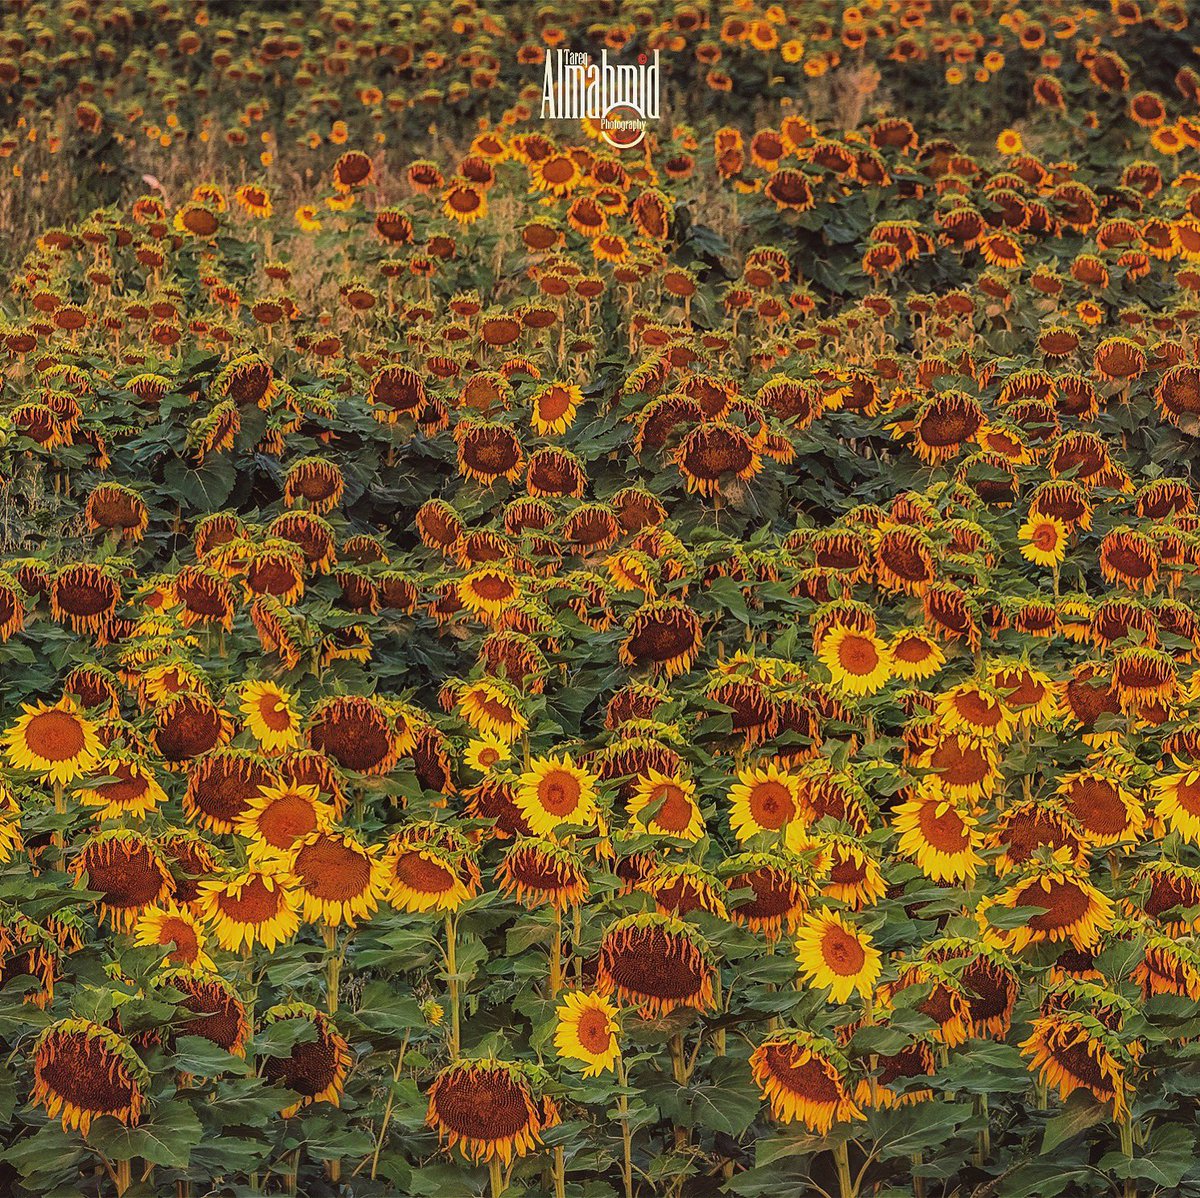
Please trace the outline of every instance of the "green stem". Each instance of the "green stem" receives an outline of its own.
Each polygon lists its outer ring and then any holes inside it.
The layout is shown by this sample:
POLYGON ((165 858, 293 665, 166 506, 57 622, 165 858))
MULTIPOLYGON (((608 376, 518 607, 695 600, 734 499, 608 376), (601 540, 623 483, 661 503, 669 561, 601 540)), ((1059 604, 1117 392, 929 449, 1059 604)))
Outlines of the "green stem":
POLYGON ((555 905, 554 909, 550 962, 550 974, 549 978, 550 996, 552 1001, 556 999, 562 987, 563 978, 562 971, 562 910, 555 905))
POLYGON ((450 1054, 453 1061, 459 1058, 461 1045, 459 980, 457 974, 456 947, 456 918, 451 914, 447 914, 445 921, 446 939, 446 964, 449 988, 449 999, 451 1011, 450 1034, 450 1054))
POLYGON ((504 1182, 501 1163, 498 1157, 493 1156, 489 1162, 489 1170, 491 1198, 499 1198, 504 1192, 506 1187, 504 1182))
POLYGON ((856 1198, 857 1191, 851 1178, 849 1163, 847 1142, 843 1141, 833 1149, 836 1163, 840 1198, 856 1198))
POLYGON ((337 931, 334 925, 325 924, 322 929, 323 937, 327 952, 326 971, 327 1009, 330 1015, 336 1014, 339 1003, 339 992, 341 957, 337 948, 337 931))
POLYGON ((621 1089, 617 1101, 621 1127, 623 1146, 623 1154, 622 1173, 624 1185, 624 1198, 633 1198, 632 1135, 629 1119, 628 1097, 625 1092, 628 1087, 628 1077, 626 1065, 623 1056, 618 1056, 616 1063, 617 1080, 621 1089))
POLYGON ((390 1124, 394 1104, 395 1086, 399 1079, 408 1046, 410 1033, 406 1031, 393 1071, 393 1084, 389 1091, 382 1119, 373 1154, 370 1175, 371 1180, 375 1180, 381 1151, 390 1124))

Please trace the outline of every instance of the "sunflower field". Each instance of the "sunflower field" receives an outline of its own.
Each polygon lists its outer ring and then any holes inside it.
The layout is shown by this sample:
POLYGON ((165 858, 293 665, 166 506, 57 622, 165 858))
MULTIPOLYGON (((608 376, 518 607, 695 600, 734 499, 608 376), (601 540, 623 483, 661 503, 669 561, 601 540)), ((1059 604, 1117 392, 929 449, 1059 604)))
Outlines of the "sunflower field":
POLYGON ((275 1195, 452 1198, 1009 1198, 1200 1195, 1200 16, 1184 0, 789 0, 430 0, 6 0, 0 27, 0 1195, 140 1198, 275 1195), (542 115, 561 52, 656 68, 661 108, 626 145, 596 117, 542 115))

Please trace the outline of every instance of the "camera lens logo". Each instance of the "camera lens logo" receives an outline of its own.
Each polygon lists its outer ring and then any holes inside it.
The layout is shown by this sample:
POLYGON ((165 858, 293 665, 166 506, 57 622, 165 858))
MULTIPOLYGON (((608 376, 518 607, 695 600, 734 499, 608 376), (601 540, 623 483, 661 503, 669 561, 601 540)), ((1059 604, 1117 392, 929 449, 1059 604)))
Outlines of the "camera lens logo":
POLYGON ((600 132, 603 139, 610 145, 618 149, 630 149, 640 144, 646 136, 647 121, 640 109, 632 103, 618 103, 612 105, 601 118, 600 132))

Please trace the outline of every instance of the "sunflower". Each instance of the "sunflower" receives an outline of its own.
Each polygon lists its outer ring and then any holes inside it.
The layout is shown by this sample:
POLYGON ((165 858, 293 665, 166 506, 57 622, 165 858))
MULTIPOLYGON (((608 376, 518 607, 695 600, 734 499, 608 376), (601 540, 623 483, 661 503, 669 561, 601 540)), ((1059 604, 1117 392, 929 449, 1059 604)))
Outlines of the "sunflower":
POLYGON ((63 1130, 77 1129, 86 1137, 94 1120, 107 1115, 130 1127, 140 1121, 149 1074, 129 1043, 117 1033, 90 1020, 71 1018, 54 1023, 44 1029, 33 1047, 33 1103, 44 1108, 51 1119, 61 1115, 63 1130))
POLYGON ((257 943, 270 952, 293 937, 300 926, 299 903, 290 876, 276 862, 264 862, 233 873, 205 878, 199 882, 196 903, 206 920, 214 925, 214 933, 220 946, 228 951, 251 950, 257 943))
POLYGON ((293 706, 293 696, 281 687, 266 681, 252 681, 243 684, 240 690, 240 710, 244 713, 249 732, 266 752, 272 753, 297 747, 300 741, 300 719, 293 706))
POLYGON ((1189 843, 1200 843, 1200 767, 1173 771, 1154 780, 1151 785, 1155 793, 1154 809, 1155 817, 1189 843))
POLYGON ((773 1117, 782 1123, 801 1122, 814 1134, 826 1136, 835 1124, 863 1118, 863 1113, 851 1098, 846 1082, 848 1067, 846 1060, 831 1041, 806 1031, 796 1030, 778 1033, 762 1043, 750 1057, 751 1073, 764 1098, 769 1100, 773 1117))
POLYGON ((495 621, 510 605, 520 601, 521 593, 520 583, 508 570, 492 565, 484 565, 474 570, 457 582, 456 589, 459 600, 464 608, 490 622, 495 621))
POLYGON ((219 749, 193 762, 188 768, 188 783, 183 798, 183 808, 189 821, 206 830, 219 833, 232 832, 263 788, 277 785, 278 778, 261 758, 249 751, 234 749, 219 749))
POLYGON ((110 750, 103 755, 95 767, 94 776, 75 792, 79 801, 87 807, 98 808, 98 818, 104 820, 125 818, 141 819, 167 801, 167 796, 152 771, 140 757, 121 750, 110 750))
POLYGON ((389 773, 404 748, 393 721, 378 699, 361 696, 328 697, 319 703, 310 716, 307 733, 308 747, 324 753, 344 769, 366 775, 379 775, 389 773))
POLYGON ((972 882, 982 861, 978 851, 983 839, 977 821, 953 795, 936 785, 926 785, 914 792, 908 800, 895 808, 893 815, 893 828, 899 835, 898 852, 914 861, 925 875, 938 882, 972 882))
MULTIPOLYGON (((825 898, 844 903, 852 912, 873 906, 885 895, 887 889, 880 863, 856 838, 838 833, 813 837, 812 845, 827 858, 828 863, 822 874, 821 893, 825 898)), ((794 843, 787 846, 796 852, 804 852, 804 846, 794 843)))
POLYGON ((1003 907, 1041 908, 1041 913, 1026 918, 1019 926, 1003 931, 1002 937, 1014 952, 1021 952, 1027 945, 1069 940, 1076 948, 1088 949, 1099 941, 1101 933, 1112 926, 1114 918, 1113 902, 1090 882, 1085 871, 1057 863, 1033 865, 996 898, 996 905, 1003 907))
POLYGON ((329 1016, 302 1002, 289 1002, 269 1008, 262 1017, 265 1028, 284 1023, 310 1026, 316 1034, 311 1038, 293 1042, 287 1055, 265 1057, 262 1064, 262 1076, 270 1083, 294 1092, 300 1097, 281 1111, 282 1117, 289 1118, 302 1108, 320 1102, 327 1102, 338 1107, 352 1059, 347 1041, 337 1032, 329 1016))
POLYGON ((559 382, 543 384, 530 398, 531 412, 531 422, 536 432, 543 436, 560 435, 567 430, 574 420, 579 406, 583 401, 582 391, 574 384, 559 382))
POLYGON ((942 726, 948 731, 1005 743, 1012 739, 1017 724, 1016 716, 1007 707, 1002 697, 987 684, 975 680, 959 684, 937 697, 936 714, 942 726))
POLYGON ((873 946, 869 937, 833 911, 812 912, 798 927, 795 944, 800 973, 807 984, 820 989, 828 988, 830 1002, 845 1003, 855 992, 865 999, 872 994, 882 967, 881 953, 873 946))
POLYGON ((698 910, 706 911, 722 919, 727 918, 727 908, 724 895, 725 889, 720 880, 699 865, 675 860, 656 864, 651 859, 648 863, 648 871, 637 881, 636 888, 643 890, 652 896, 659 913, 682 918, 698 910))
POLYGON ((271 851, 288 852, 304 837, 318 831, 328 831, 334 823, 335 811, 330 805, 322 801, 317 787, 309 785, 263 785, 249 800, 237 818, 235 826, 239 834, 271 851))
POLYGON ((627 626, 628 632, 619 649, 620 660, 626 665, 648 667, 670 679, 690 669, 702 646, 703 641, 700 621, 695 612, 677 600, 651 600, 634 612, 627 626))
POLYGON ((22 704, 23 713, 4 734, 7 759, 12 767, 35 772, 45 780, 57 784, 67 783, 92 770, 101 754, 101 745, 95 725, 80 713, 73 699, 65 697, 56 704, 22 704))
POLYGON ((513 687, 499 680, 488 678, 469 683, 459 689, 456 696, 456 702, 463 717, 475 730, 486 735, 491 734, 509 745, 528 728, 528 721, 521 709, 521 696, 513 687))
POLYGON ((512 754, 511 746, 498 737, 486 734, 469 742, 463 755, 463 760, 468 767, 480 773, 489 773, 496 767, 511 760, 512 754))
POLYGON ((1115 1035, 1095 1016, 1067 1011, 1055 1011, 1032 1021, 1030 1035, 1020 1046, 1022 1053, 1031 1059, 1029 1068, 1038 1073, 1043 1083, 1055 1087, 1064 1101, 1077 1089, 1087 1089, 1100 1104, 1111 1105, 1114 1118, 1123 1120, 1127 1111, 1127 1072, 1133 1061, 1128 1051, 1115 1035))
POLYGON ((888 1109, 931 1100, 935 1091, 927 1085, 913 1084, 914 1079, 931 1077, 936 1071, 936 1061, 933 1047, 928 1041, 922 1039, 914 1041, 892 1054, 878 1054, 877 1071, 872 1077, 859 1079, 855 1087, 853 1100, 863 1108, 888 1109))
POLYGON ((234 1055, 243 1057, 250 1030, 245 1005, 231 984, 216 974, 199 972, 186 968, 175 968, 162 975, 162 981, 180 996, 175 1023, 176 1034, 183 1036, 193 1035, 206 1039, 234 1055))
POLYGON ((728 910, 730 919, 757 932, 761 932, 770 940, 775 940, 784 930, 793 928, 808 908, 807 881, 800 858, 789 852, 771 853, 746 853, 729 858, 722 865, 722 877, 729 892, 748 892, 748 897, 731 899, 728 910))
POLYGON ((554 1039, 559 1058, 584 1063, 583 1078, 593 1077, 614 1068, 621 1053, 617 1037, 619 1029, 616 1009, 603 994, 583 991, 571 991, 566 994, 556 1010, 557 1022, 554 1039))
POLYGON ((737 781, 729 793, 731 828, 739 841, 746 841, 758 833, 780 831, 793 821, 803 818, 801 811, 801 780, 797 775, 769 761, 765 766, 744 768, 737 773, 737 781))
POLYGON ((1125 786, 1121 775, 1096 769, 1088 769, 1071 774, 1063 779, 1057 792, 1062 798, 1065 810, 1079 827, 1086 843, 1100 847, 1107 847, 1125 842, 1129 852, 1143 833, 1147 820, 1141 800, 1125 786))
POLYGON ((937 673, 946 662, 945 654, 934 638, 918 629, 903 629, 894 634, 887 647, 892 675, 906 681, 924 681, 937 673))
POLYGON ((598 812, 596 802, 599 779, 584 767, 575 764, 569 754, 533 759, 529 769, 521 775, 514 797, 518 808, 536 835, 552 837, 560 826, 567 825, 588 828, 594 825, 598 812))
POLYGON ((890 653, 885 643, 872 633, 855 629, 845 625, 834 625, 822 639, 818 657, 831 673, 835 685, 848 694, 858 696, 873 694, 885 686, 891 676, 892 670, 890 653))
POLYGON ((678 1007, 688 1006, 703 1010, 712 1009, 715 972, 707 946, 696 931, 675 917, 659 914, 639 914, 620 919, 606 930, 600 945, 596 976, 597 986, 603 994, 615 994, 619 1000, 639 1007, 645 1018, 662 1017, 678 1007))
POLYGON ((501 893, 512 896, 531 910, 547 904, 559 910, 586 902, 590 887, 586 870, 578 856, 567 847, 540 837, 522 837, 507 852, 495 874, 496 881, 501 893))
POLYGON ((627 806, 630 819, 648 832, 690 842, 698 841, 705 833, 704 818, 696 801, 696 784, 676 775, 664 774, 651 768, 645 774, 639 777, 627 806))
POLYGON ((309 922, 321 921, 332 926, 343 924, 354 927, 357 921, 367 919, 373 914, 386 891, 385 866, 374 848, 364 847, 353 832, 317 829, 299 840, 290 854, 291 883, 295 897, 301 902, 304 919, 309 922))
POLYGON ((164 968, 185 968, 203 971, 213 971, 213 963, 205 951, 206 937, 198 921, 189 908, 170 902, 164 907, 152 907, 142 912, 134 929, 135 942, 138 946, 170 948, 162 963, 164 968))
POLYGON ((453 912, 477 893, 479 886, 478 870, 463 852, 457 852, 451 847, 413 835, 398 833, 391 839, 383 859, 383 875, 386 897, 395 907, 408 913, 453 912))
POLYGON ((438 1132, 439 1141, 457 1148, 471 1162, 489 1162, 496 1157, 507 1166, 514 1156, 523 1157, 541 1142, 541 1132, 559 1122, 556 1107, 548 1100, 537 1097, 528 1067, 489 1058, 482 1060, 459 1060, 440 1071, 430 1089, 426 1123, 438 1132))
POLYGON ((1037 565, 1057 568, 1065 558, 1068 535, 1067 525, 1055 517, 1032 513, 1018 531, 1018 537, 1021 543, 1020 550, 1023 557, 1037 565))
POLYGON ((99 893, 98 902, 102 919, 107 919, 117 930, 128 931, 146 909, 162 902, 172 890, 171 876, 159 851, 152 841, 135 831, 116 829, 95 834, 85 843, 71 865, 71 871, 78 882, 86 877, 86 888, 99 893))

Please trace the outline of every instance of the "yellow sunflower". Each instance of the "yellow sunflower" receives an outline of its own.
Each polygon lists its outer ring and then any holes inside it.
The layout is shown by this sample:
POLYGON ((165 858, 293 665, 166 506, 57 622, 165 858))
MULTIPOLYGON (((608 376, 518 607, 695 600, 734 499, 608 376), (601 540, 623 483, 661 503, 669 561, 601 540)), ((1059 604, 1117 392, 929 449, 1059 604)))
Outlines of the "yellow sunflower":
POLYGON ((499 737, 485 734, 470 741, 464 753, 465 764, 470 768, 480 773, 489 773, 497 766, 511 760, 512 754, 511 746, 499 737))
POLYGON ((843 625, 835 625, 822 638, 818 658, 830 672, 836 685, 848 694, 859 696, 875 693, 887 683, 892 674, 891 654, 885 643, 872 633, 843 625))
POLYGON ((301 719, 293 707, 293 696, 273 683, 264 681, 250 681, 240 688, 240 710, 245 714, 247 726, 251 734, 264 750, 271 753, 297 747, 300 742, 301 719))
POLYGON ((249 950, 257 943, 270 952, 294 936, 300 925, 298 902, 290 877, 278 862, 263 862, 244 870, 223 876, 206 878, 199 883, 197 905, 206 920, 213 925, 218 944, 227 951, 249 950))
POLYGON ((964 804, 939 786, 929 785, 919 790, 907 801, 896 808, 893 817, 893 827, 900 837, 898 851, 913 860, 926 876, 937 882, 972 881, 982 861, 978 851, 983 838, 976 820, 965 808, 964 804))
POLYGON ((101 754, 101 744, 94 724, 79 713, 73 700, 65 697, 57 704, 22 704, 23 713, 4 735, 7 759, 13 767, 38 773, 44 780, 63 785, 92 770, 101 754))
POLYGON ((557 1008, 558 1020, 554 1040, 559 1057, 584 1063, 583 1077, 593 1077, 613 1068, 621 1054, 618 1039, 617 1009, 603 994, 583 991, 573 991, 566 994, 557 1008))
POLYGON ((182 967, 202 971, 213 971, 215 966, 205 950, 206 936, 197 918, 188 907, 169 902, 165 906, 149 908, 141 914, 135 927, 135 942, 138 946, 169 948, 161 963, 164 968, 182 967))
POLYGON ((808 985, 818 988, 828 988, 830 1000, 836 1003, 846 1002, 855 992, 865 999, 872 994, 882 968, 882 955, 872 944, 869 936, 832 911, 818 911, 810 914, 799 927, 795 944, 800 973, 808 985))
POLYGON ((777 832, 801 817, 801 782, 799 777, 771 761, 767 765, 740 770, 737 775, 738 780, 729 792, 731 827, 738 840, 744 841, 761 832, 777 832))
POLYGON ((649 832, 691 842, 697 841, 704 835, 705 827, 704 818, 696 801, 696 784, 689 780, 650 768, 639 777, 627 805, 627 810, 632 821, 649 832))
POLYGON ((1154 805, 1155 815, 1172 831, 1177 833, 1190 843, 1200 843, 1200 767, 1173 772, 1155 779, 1152 784, 1156 796, 1154 805))
POLYGON ((304 920, 311 922, 323 921, 328 925, 345 924, 352 927, 360 920, 369 918, 377 908, 386 890, 383 861, 373 847, 365 847, 352 832, 317 830, 301 839, 290 854, 292 884, 301 903, 304 920))
POLYGON ((588 770, 576 764, 568 754, 533 759, 529 770, 521 775, 514 794, 514 802, 535 835, 550 837, 559 827, 567 824, 584 828, 594 826, 598 814, 596 802, 598 781, 588 770))
POLYGON ((1036 514, 1030 516, 1018 531, 1021 555, 1032 563, 1045 567, 1057 567, 1065 558, 1068 533, 1066 525, 1056 517, 1036 514))

